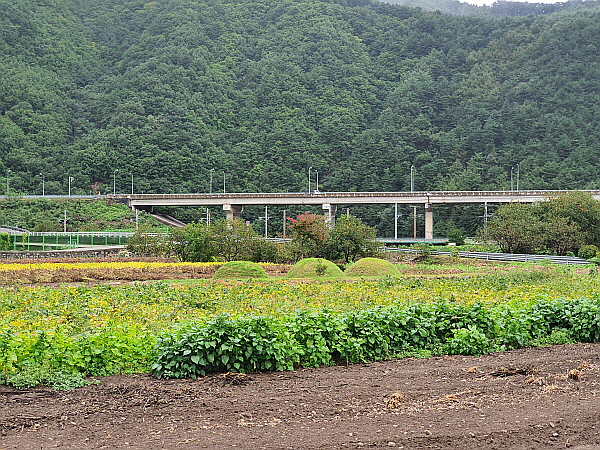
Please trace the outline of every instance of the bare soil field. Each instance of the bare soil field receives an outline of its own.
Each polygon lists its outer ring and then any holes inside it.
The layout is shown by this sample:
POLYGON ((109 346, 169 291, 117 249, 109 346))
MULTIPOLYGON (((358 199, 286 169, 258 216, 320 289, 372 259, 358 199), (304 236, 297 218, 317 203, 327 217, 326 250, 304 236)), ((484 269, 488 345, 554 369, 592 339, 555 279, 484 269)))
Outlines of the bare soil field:
POLYGON ((158 380, 148 375, 118 376, 99 379, 100 383, 69 391, 54 391, 43 387, 22 391, 0 385, 0 449, 237 449, 359 449, 366 448, 443 449, 561 449, 591 450, 600 448, 600 344, 578 344, 516 350, 477 357, 458 356, 421 359, 411 358, 364 364, 272 373, 241 374, 218 374, 195 380, 158 380))

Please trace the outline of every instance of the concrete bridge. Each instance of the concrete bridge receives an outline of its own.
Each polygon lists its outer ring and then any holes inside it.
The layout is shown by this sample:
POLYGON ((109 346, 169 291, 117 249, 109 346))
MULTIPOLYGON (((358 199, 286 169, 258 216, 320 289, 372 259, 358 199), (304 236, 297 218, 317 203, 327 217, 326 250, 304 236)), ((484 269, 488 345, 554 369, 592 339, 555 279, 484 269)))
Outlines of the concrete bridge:
MULTIPOLYGON (((433 239, 433 204, 479 204, 516 202, 527 203, 539 202, 569 191, 559 190, 520 191, 440 191, 418 192, 323 192, 289 193, 245 193, 203 194, 146 194, 108 195, 107 198, 126 203, 133 209, 149 210, 154 206, 222 206, 228 219, 240 218, 245 205, 321 205, 331 221, 335 218, 337 206, 345 205, 386 204, 396 204, 425 205, 425 239, 433 239)), ((596 200, 600 200, 600 190, 584 191, 591 193, 596 200)))

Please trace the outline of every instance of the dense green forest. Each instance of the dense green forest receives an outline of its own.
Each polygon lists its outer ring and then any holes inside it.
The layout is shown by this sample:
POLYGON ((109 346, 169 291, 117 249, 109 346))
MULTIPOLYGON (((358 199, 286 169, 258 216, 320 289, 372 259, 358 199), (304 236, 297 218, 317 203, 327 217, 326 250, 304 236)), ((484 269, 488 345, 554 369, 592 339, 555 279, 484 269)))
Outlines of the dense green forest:
MULTIPOLYGON (((66 194, 70 180, 73 194, 110 193, 143 192, 306 191, 310 166, 323 191, 379 191, 410 190, 410 167, 414 168, 414 190, 510 189, 512 173, 518 166, 521 189, 600 188, 600 2, 579 0, 522 12, 523 4, 500 2, 482 13, 462 16, 428 11, 424 0, 421 8, 359 0, 42 0, 0 0, 0 184, 2 194, 66 194)), ((481 222, 481 208, 472 207, 470 213, 447 214, 436 222, 436 230, 458 226, 472 230, 473 224, 481 222)), ((391 208, 364 213, 369 224, 390 223, 391 208)))

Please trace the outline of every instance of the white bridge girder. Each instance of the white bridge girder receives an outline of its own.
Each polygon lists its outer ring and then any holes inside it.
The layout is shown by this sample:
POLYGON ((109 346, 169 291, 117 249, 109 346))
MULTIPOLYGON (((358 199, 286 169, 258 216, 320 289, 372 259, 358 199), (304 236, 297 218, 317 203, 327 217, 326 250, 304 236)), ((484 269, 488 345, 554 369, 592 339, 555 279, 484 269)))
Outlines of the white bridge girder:
MULTIPOLYGON (((313 193, 236 193, 214 194, 142 194, 108 195, 107 198, 127 203, 132 209, 146 209, 153 206, 222 206, 229 218, 239 217, 245 205, 320 205, 329 212, 330 221, 334 219, 335 211, 340 205, 395 204, 425 205, 425 239, 433 239, 433 204, 442 204, 508 203, 513 202, 530 203, 542 201, 560 194, 570 192, 565 190, 522 191, 440 191, 418 192, 335 192, 313 193)), ((600 200, 600 190, 587 190, 596 200, 600 200)))

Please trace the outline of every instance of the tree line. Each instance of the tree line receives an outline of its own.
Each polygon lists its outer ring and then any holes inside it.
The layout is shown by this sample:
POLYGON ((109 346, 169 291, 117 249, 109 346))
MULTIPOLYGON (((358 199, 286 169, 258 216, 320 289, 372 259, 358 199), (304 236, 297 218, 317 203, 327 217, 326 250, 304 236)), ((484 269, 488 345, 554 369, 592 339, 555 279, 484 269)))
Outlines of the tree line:
POLYGON ((128 250, 137 255, 146 256, 158 256, 175 255, 180 261, 197 262, 224 261, 243 261, 289 263, 305 258, 316 257, 344 263, 354 262, 358 258, 371 256, 377 253, 378 245, 375 239, 375 229, 366 225, 358 218, 351 216, 341 216, 332 227, 328 224, 325 216, 305 213, 293 218, 287 217, 291 233, 289 241, 275 242, 263 239, 252 226, 238 219, 228 220, 222 219, 211 224, 201 223, 193 223, 181 228, 173 228, 166 234, 159 234, 149 228, 144 227, 138 230, 128 243, 128 250))

